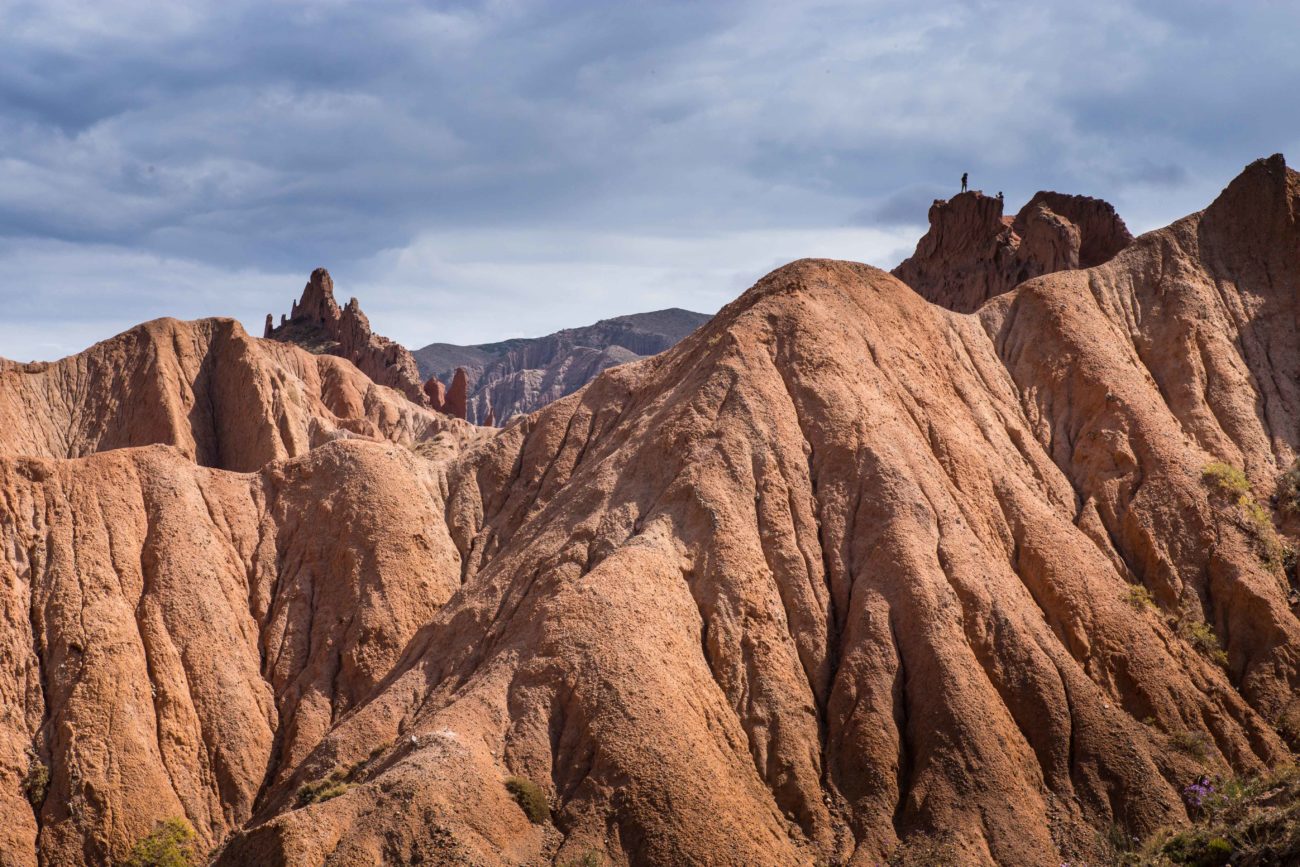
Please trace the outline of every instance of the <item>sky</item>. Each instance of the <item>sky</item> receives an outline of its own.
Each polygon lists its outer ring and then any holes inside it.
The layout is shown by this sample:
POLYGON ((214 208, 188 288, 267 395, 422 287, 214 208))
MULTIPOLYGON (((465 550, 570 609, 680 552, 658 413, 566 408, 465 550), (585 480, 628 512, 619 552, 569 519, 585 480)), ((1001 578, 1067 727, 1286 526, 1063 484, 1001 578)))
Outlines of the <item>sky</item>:
POLYGON ((1133 2, 792 2, 785 0, 494 2, 155 0, 0 0, 0 356, 22 360, 58 358, 154 317, 234 316, 259 335, 266 312, 285 313, 315 266, 329 267, 341 302, 356 295, 377 331, 414 348, 436 341, 465 344, 536 335, 625 313, 675 306, 712 313, 773 268, 801 256, 830 256, 892 267, 915 247, 931 200, 955 193, 963 170, 985 192, 1004 191, 1011 211, 1040 188, 1092 195, 1112 201, 1135 231, 1150 230, 1204 207, 1247 162, 1277 152, 1300 155, 1300 1, 1140 0, 1133 2))

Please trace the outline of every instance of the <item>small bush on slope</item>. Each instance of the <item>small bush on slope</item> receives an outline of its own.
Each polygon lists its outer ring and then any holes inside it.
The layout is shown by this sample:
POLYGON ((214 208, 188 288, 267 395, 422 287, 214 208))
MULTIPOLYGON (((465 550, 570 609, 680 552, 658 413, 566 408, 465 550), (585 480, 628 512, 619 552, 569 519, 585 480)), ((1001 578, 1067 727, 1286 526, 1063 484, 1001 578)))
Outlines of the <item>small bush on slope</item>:
POLYGON ((1228 663, 1227 653, 1221 648, 1218 637, 1211 626, 1203 621, 1184 619, 1179 622, 1178 633, 1198 651, 1222 667, 1226 667, 1228 663))
POLYGON ((45 800, 50 779, 49 768, 34 753, 30 755, 28 768, 21 785, 25 796, 34 809, 38 810, 45 800))
POLYGON ((136 843, 125 863, 126 867, 192 867, 200 862, 197 839, 192 827, 183 819, 175 816, 160 823, 151 834, 136 843))
POLYGON ((1136 610, 1142 610, 1149 607, 1153 608, 1157 606, 1152 595, 1145 586, 1138 584, 1130 585, 1124 596, 1125 601, 1136 610))
POLYGON ((550 813, 548 799, 542 789, 530 780, 520 777, 510 777, 505 780, 505 786, 531 821, 535 824, 542 824, 549 819, 550 813))
POLYGON ((326 801, 344 794, 350 788, 346 781, 349 772, 342 768, 336 768, 326 778, 306 783, 300 787, 297 793, 297 806, 301 808, 309 805, 326 801))
MULTIPOLYGON (((1223 462, 1216 461, 1204 466, 1201 479, 1215 492, 1234 501, 1239 510, 1247 528, 1254 537, 1259 549, 1260 559, 1272 570, 1285 570, 1288 557, 1294 555, 1275 530, 1268 510, 1261 505, 1254 496, 1251 484, 1243 471, 1223 462)), ((1280 482, 1278 500, 1280 508, 1284 508, 1280 482)), ((1298 469, 1294 465, 1288 475, 1298 469)), ((1300 474, 1295 482, 1300 486, 1300 474)))
POLYGON ((1300 514, 1300 459, 1297 459, 1285 473, 1279 478, 1277 490, 1277 505, 1282 512, 1289 515, 1300 514))

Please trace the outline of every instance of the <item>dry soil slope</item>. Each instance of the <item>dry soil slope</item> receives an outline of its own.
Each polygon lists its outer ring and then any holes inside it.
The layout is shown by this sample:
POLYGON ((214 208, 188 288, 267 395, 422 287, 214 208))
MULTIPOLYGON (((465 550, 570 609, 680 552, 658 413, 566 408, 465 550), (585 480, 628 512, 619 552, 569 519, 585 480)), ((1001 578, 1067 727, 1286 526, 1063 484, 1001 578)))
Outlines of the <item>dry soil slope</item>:
POLYGON ((876 862, 910 834, 952 831, 961 863, 1045 864, 1100 856, 1111 825, 1137 832, 1185 819, 1178 791, 1206 765, 1248 771, 1290 755, 1271 724, 1292 699, 1300 667, 1300 632, 1280 568, 1261 558, 1262 531, 1202 481, 1202 468, 1215 458, 1245 466, 1263 489, 1296 454, 1298 184, 1279 157, 1252 165, 1209 210, 1146 237, 1105 267, 1035 279, 973 317, 933 307, 885 272, 849 263, 801 260, 770 275, 670 353, 616 369, 481 446, 451 473, 447 523, 465 564, 465 584, 436 615, 377 694, 337 726, 291 780, 270 791, 254 827, 227 846, 221 863, 538 862, 597 850, 616 864, 876 862), (536 779, 552 797, 553 823, 530 829, 499 785, 509 773, 536 779), (293 788, 338 766, 359 768, 346 795, 292 810, 293 788), (1179 635, 1174 623, 1209 623, 1227 647, 1226 669, 1179 635), (1159 606, 1130 605, 1131 585, 1144 584, 1159 606), (397 744, 363 765, 375 739, 397 744), (1175 746, 1202 741, 1203 759, 1175 746))

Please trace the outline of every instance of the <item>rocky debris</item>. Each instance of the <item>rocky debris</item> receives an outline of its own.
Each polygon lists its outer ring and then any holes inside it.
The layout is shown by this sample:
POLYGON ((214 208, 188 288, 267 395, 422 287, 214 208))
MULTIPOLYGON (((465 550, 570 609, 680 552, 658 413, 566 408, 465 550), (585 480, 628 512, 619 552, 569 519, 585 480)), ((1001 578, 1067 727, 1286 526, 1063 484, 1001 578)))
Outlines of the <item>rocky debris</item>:
POLYGON ((218 864, 567 863, 593 853, 612 864, 874 864, 943 836, 952 864, 1104 863, 1110 829, 1134 836, 1188 821, 1182 790, 1206 770, 1248 774, 1292 758, 1274 723, 1300 714, 1300 623, 1292 611, 1268 494, 1300 449, 1300 221, 1300 178, 1278 158, 1253 163, 1208 209, 1136 240, 1103 265, 1032 279, 966 315, 929 303, 890 274, 859 264, 805 259, 774 271, 669 352, 604 371, 584 388, 494 435, 450 443, 433 459, 381 442, 338 442, 246 474, 203 469, 177 448, 122 449, 76 461, 0 456, 0 759, 0 844, 15 863, 61 865, 120 858, 159 818, 187 816, 218 864), (515 776, 544 792, 552 815, 533 825, 504 784, 515 776), (33 810, 22 782, 34 762, 48 767, 49 791, 33 810), (1205 467, 1215 460, 1245 471, 1229 496, 1205 467))
POLYGON ((423 375, 449 380, 457 367, 463 367, 468 375, 467 419, 485 426, 488 414, 501 424, 518 415, 527 414, 582 387, 603 370, 666 350, 709 320, 709 316, 676 308, 603 320, 590 326, 564 330, 541 338, 508 340, 500 343, 469 346, 436 343, 413 352, 423 375))
POLYGON ((936 200, 929 211, 930 230, 918 243, 916 252, 891 272, 929 300, 959 312, 972 312, 989 299, 1003 294, 1025 280, 1048 273, 1092 267, 1108 261, 1133 240, 1122 220, 1108 203, 1094 198, 1038 191, 1012 220, 1003 216, 1003 199, 973 191, 956 195, 951 201, 936 200))
POLYGON ((378 384, 394 388, 416 404, 426 406, 426 395, 416 362, 409 352, 398 343, 374 333, 356 298, 350 300, 342 309, 334 299, 332 279, 325 268, 317 268, 312 273, 299 301, 293 303, 289 317, 273 328, 268 314, 265 338, 295 344, 315 354, 331 354, 347 359, 378 384))

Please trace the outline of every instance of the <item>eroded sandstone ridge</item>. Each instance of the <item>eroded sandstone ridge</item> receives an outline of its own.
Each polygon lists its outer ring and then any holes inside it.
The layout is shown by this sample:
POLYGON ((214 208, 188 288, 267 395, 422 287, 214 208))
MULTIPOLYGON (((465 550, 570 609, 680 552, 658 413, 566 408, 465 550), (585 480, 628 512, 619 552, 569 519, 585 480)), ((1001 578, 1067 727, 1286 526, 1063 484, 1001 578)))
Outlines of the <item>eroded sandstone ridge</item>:
POLYGON ((1250 771, 1292 756, 1277 724, 1299 709, 1300 631, 1269 494, 1300 448, 1300 178, 1277 157, 1250 165, 1207 210, 1140 238, 1102 265, 1034 278, 967 315, 932 304, 889 274, 860 264, 805 259, 775 271, 668 353, 606 371, 585 388, 491 436, 464 425, 415 449, 358 437, 227 471, 197 465, 199 449, 81 436, 77 457, 6 443, 0 463, 0 695, 0 850, 16 864, 76 864, 121 856, 162 817, 184 816, 220 864, 552 864, 596 853, 612 864, 878 864, 898 846, 946 832, 957 863, 1048 865, 1101 858, 1107 829, 1136 833, 1187 820, 1180 789, 1206 769, 1250 771), (509 776, 531 779, 551 804, 533 825, 503 784, 509 776), (1242 470, 1256 493, 1227 492, 1207 467, 1216 461, 1242 470), (50 777, 38 798, 23 782, 41 767, 50 777))
POLYGON ((282 316, 279 327, 272 327, 272 317, 268 314, 264 338, 297 344, 315 354, 327 353, 348 359, 375 382, 398 390, 416 404, 427 405, 423 384, 415 360, 403 346, 385 337, 373 333, 367 318, 354 297, 342 309, 334 299, 332 279, 325 268, 317 268, 311 275, 300 300, 294 303, 287 318, 282 316))
POLYGON ((971 312, 991 298, 1004 293, 1028 279, 1048 273, 1092 267, 1108 261, 1133 240, 1131 234, 1111 205, 1099 199, 1044 191, 1037 192, 1013 219, 1003 217, 1003 199, 974 191, 959 194, 951 200, 935 200, 929 212, 930 229, 918 243, 915 253, 891 272, 929 300, 959 312, 971 312))

